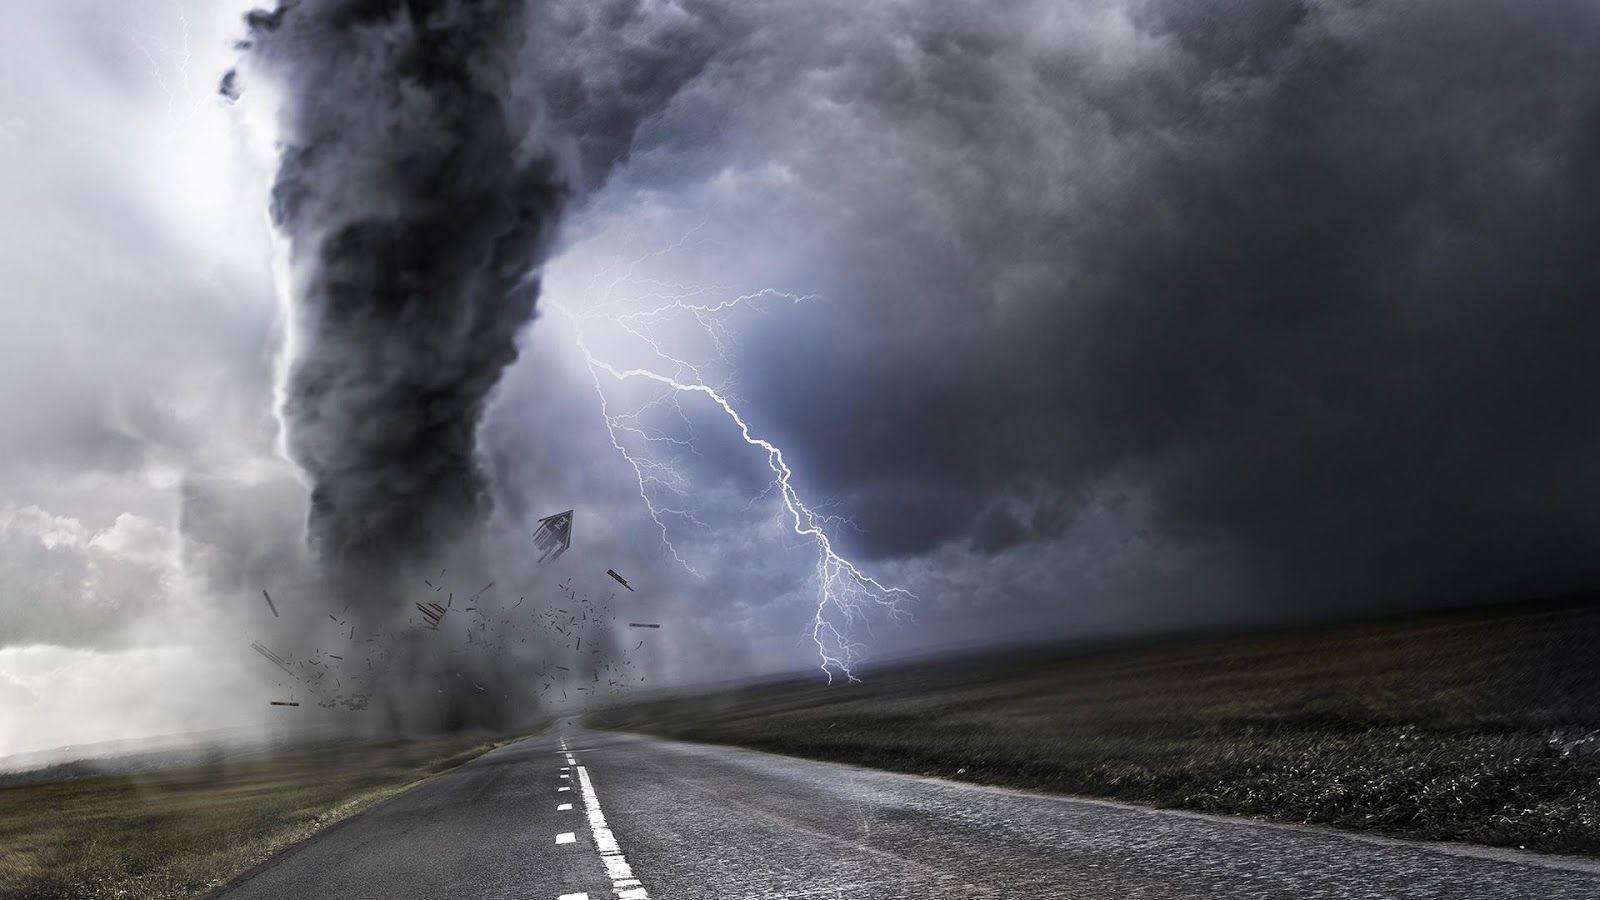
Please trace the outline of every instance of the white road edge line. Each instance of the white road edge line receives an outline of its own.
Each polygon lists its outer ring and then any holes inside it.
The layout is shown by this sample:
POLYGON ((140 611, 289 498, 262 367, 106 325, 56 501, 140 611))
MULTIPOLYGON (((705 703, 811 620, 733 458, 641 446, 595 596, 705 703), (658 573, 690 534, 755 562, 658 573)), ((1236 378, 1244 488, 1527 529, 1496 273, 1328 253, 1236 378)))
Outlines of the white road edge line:
POLYGON ((605 819, 586 767, 578 766, 577 770, 583 798, 595 845, 600 853, 618 900, 648 900, 648 893, 635 877, 605 819))

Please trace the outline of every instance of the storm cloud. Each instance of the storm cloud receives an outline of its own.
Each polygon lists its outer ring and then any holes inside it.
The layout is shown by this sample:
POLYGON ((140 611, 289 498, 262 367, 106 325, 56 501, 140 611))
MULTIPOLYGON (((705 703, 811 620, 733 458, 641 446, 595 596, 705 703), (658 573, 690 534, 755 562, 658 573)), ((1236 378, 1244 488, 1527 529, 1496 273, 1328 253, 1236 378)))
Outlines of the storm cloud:
MULTIPOLYGON (((173 20, 37 4, 39 28, 6 42, 0 173, 13 200, 0 261, 19 301, 0 305, 0 412, 0 567, 8 592, 10 660, 126 652, 203 603, 240 613, 231 649, 259 636, 263 585, 292 606, 314 593, 261 583, 298 566, 303 522, 326 557, 374 561, 461 539, 490 578, 519 586, 623 570, 668 625, 650 649, 652 685, 808 665, 813 561, 776 517, 762 462, 713 409, 683 404, 698 447, 677 459, 698 521, 674 523, 674 536, 705 579, 690 577, 663 552, 628 465, 613 454, 584 361, 561 317, 532 312, 607 297, 623 311, 683 290, 720 300, 769 287, 811 297, 730 315, 726 358, 681 345, 726 387, 756 431, 782 445, 803 496, 856 522, 835 537, 865 569, 922 597, 916 625, 871 636, 874 656, 952 645, 1308 617, 1528 596, 1600 586, 1600 424, 1591 411, 1600 282, 1600 86, 1586 70, 1600 52, 1600 7, 1556 2, 1020 2, 982 8, 944 0, 791 4, 713 0, 454 4, 308 1, 256 20, 228 112, 214 93, 244 8, 173 20), (238 188, 229 118, 264 105, 282 108, 270 197, 238 188), (526 563, 525 536, 540 515, 577 508, 574 551, 543 570, 526 563), (294 316, 281 322, 259 221, 269 207, 286 235, 294 316), (310 497, 274 450, 277 408, 310 497)), ((596 350, 632 352, 596 333, 596 350)))
POLYGON ((779 262, 764 276, 833 301, 748 340, 737 370, 752 407, 786 441, 817 495, 836 497, 864 529, 846 539, 873 558, 907 560, 953 545, 988 554, 1053 545, 1119 484, 1138 486, 1152 559, 1178 548, 1217 550, 1247 572, 1248 593, 1229 595, 1198 579, 1185 605, 1195 621, 1240 605, 1310 614, 1527 596, 1594 586, 1600 574, 1590 549, 1600 532, 1596 418, 1587 411, 1600 366, 1590 346, 1596 326, 1600 95, 1582 68, 1600 47, 1600 15, 1592 4, 1468 3, 1151 3, 1017 4, 999 13, 940 3, 842 10, 811 30, 796 17, 758 32, 736 66, 712 69, 697 85, 696 102, 640 138, 654 148, 630 173, 639 183, 690 184, 712 203, 705 158, 750 180, 727 208, 766 206, 762 233, 787 255, 746 236, 740 252, 779 262), (754 97, 747 72, 766 53, 789 77, 754 97), (732 137, 696 147, 710 109, 732 137))

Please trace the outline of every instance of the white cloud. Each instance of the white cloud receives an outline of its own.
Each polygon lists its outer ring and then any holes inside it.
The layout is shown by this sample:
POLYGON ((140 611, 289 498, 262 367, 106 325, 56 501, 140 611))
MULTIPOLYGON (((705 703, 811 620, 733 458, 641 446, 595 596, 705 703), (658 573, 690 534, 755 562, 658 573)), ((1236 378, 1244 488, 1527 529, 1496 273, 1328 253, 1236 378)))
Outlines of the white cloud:
POLYGON ((186 647, 143 647, 109 651, 36 644, 0 648, 0 752, 0 756, 110 740, 185 733, 258 721, 263 704, 241 702, 241 696, 253 699, 264 690, 237 668, 207 659, 197 650, 186 647), (203 669, 207 677, 195 677, 203 669))
POLYGON ((0 597, 8 611, 0 638, 0 645, 43 639, 72 644, 117 641, 124 630, 144 616, 156 614, 173 606, 182 578, 178 536, 172 528, 131 513, 123 513, 104 529, 94 529, 73 517, 56 515, 37 506, 0 505, 0 597))

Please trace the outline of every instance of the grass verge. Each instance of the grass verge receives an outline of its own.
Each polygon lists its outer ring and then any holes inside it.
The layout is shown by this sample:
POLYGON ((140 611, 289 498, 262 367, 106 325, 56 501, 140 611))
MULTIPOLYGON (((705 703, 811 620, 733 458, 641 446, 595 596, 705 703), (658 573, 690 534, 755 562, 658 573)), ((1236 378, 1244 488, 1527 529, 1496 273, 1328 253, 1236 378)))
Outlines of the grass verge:
POLYGON ((826 686, 815 678, 760 684, 715 694, 669 696, 605 710, 588 717, 592 727, 627 730, 1027 789, 1103 797, 1171 807, 1564 853, 1600 855, 1600 604, 1584 602, 1432 615, 1298 632, 1242 634, 1099 650, 1029 650, 891 667, 870 674, 862 684, 826 686))
POLYGON ((268 857, 437 773, 462 764, 511 739, 480 736, 347 744, 298 751, 252 755, 134 775, 99 776, 0 789, 0 896, 20 898, 114 897, 137 898, 187 898, 214 890, 268 857))

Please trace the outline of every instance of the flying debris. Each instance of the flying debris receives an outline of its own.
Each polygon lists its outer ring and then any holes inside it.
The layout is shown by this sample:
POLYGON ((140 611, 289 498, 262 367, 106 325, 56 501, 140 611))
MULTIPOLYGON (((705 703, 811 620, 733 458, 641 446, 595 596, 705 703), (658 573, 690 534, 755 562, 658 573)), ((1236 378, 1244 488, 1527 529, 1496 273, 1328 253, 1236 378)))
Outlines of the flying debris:
POLYGON ((270 661, 292 677, 298 677, 289 667, 287 661, 274 652, 258 642, 252 641, 251 648, 270 661))
POLYGON ((539 561, 544 562, 557 558, 570 548, 574 510, 570 510, 541 519, 539 526, 532 536, 533 545, 542 552, 539 561))
POLYGON ((628 582, 628 581, 612 569, 607 569, 605 573, 615 580, 631 592, 635 591, 628 582))
MULTIPOLYGON (((492 599, 493 580, 465 598, 462 608, 453 607, 454 592, 448 592, 444 605, 430 600, 413 603, 421 618, 407 619, 409 624, 433 629, 446 644, 438 649, 447 658, 461 660, 530 642, 535 634, 520 630, 529 626, 553 639, 561 634, 563 650, 575 651, 573 667, 540 660, 536 674, 540 694, 586 694, 598 698, 602 680, 611 695, 634 688, 637 671, 624 671, 632 667, 623 644, 621 659, 610 656, 603 634, 621 623, 640 628, 661 628, 657 623, 627 623, 606 605, 616 594, 604 598, 582 594, 568 577, 551 597, 516 596, 515 606, 492 599), (450 611, 459 613, 462 627, 447 629, 441 624, 450 611), (583 666, 590 666, 590 686, 581 686, 583 666), (512 615, 512 608, 529 606, 527 615, 512 615), (552 602, 568 602, 570 607, 555 607, 552 602)), ((296 648, 296 652, 282 655, 254 640, 250 647, 291 677, 297 690, 302 686, 311 693, 310 700, 269 700, 273 706, 301 706, 358 711, 368 709, 372 694, 358 691, 359 686, 378 684, 391 655, 383 646, 396 635, 370 629, 358 646, 355 627, 339 615, 328 615, 337 624, 338 641, 332 647, 296 648)), ((477 694, 507 696, 499 686, 473 679, 463 670, 455 673, 460 685, 477 694)), ((269 592, 262 590, 264 600, 279 614, 269 592)), ((448 590, 433 578, 427 587, 448 590)), ((613 569, 607 573, 627 584, 613 569)), ((634 651, 641 650, 645 641, 637 641, 634 651)))
POLYGON ((440 621, 446 612, 446 609, 433 602, 425 604, 419 603, 415 605, 427 621, 427 626, 436 629, 440 621))
POLYGON ((278 611, 276 609, 275 605, 267 591, 263 588, 262 593, 272 612, 275 618, 279 617, 278 611))

